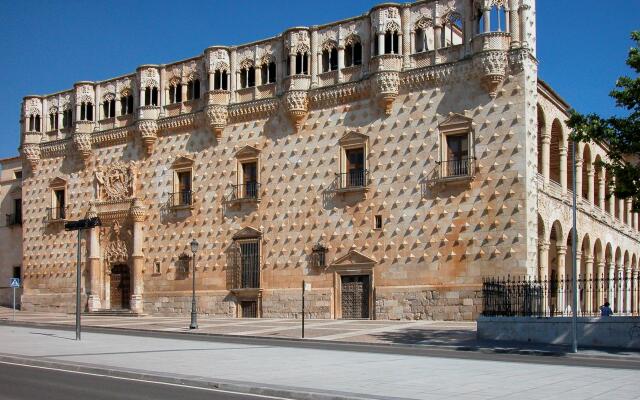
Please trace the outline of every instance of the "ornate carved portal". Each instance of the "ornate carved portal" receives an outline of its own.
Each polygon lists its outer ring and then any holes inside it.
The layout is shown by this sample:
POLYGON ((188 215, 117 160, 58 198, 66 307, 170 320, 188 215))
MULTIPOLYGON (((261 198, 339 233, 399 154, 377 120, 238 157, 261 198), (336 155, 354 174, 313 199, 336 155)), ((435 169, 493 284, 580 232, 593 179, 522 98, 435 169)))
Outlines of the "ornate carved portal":
POLYGON ((101 227, 100 246, 102 250, 102 263, 104 274, 103 298, 109 301, 105 301, 104 307, 112 309, 124 309, 129 308, 131 302, 130 299, 132 291, 130 269, 131 245, 133 238, 132 230, 127 226, 122 226, 120 222, 116 220, 110 225, 101 227))

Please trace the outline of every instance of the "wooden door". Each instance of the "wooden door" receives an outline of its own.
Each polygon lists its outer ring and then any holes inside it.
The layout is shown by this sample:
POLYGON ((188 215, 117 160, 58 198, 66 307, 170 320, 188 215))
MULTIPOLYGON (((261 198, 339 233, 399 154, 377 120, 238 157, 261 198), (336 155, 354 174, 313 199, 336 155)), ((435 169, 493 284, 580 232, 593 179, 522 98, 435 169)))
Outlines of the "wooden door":
POLYGON ((129 267, 126 265, 116 265, 112 268, 110 288, 111 309, 130 309, 130 280, 129 267))
POLYGON ((370 318, 369 311, 369 275, 358 275, 356 276, 341 276, 341 292, 342 314, 342 319, 366 319, 370 318))

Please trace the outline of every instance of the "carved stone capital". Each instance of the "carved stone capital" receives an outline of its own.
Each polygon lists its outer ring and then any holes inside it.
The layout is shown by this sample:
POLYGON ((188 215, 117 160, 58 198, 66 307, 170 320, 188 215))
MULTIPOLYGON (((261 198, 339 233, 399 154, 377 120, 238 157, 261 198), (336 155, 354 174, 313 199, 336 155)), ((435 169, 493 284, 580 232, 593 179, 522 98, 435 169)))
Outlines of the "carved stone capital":
POLYGON ((284 97, 285 108, 289 117, 294 125, 296 131, 299 131, 308 112, 308 104, 309 102, 307 90, 292 90, 287 92, 284 97))
POLYGON ((375 87, 376 99, 381 108, 383 109, 386 115, 390 115, 392 110, 393 103, 398 95, 400 82, 399 73, 395 71, 378 72, 375 77, 375 87))
POLYGON ((90 133, 75 133, 73 136, 73 141, 74 145, 80 156, 82 160, 86 162, 87 160, 91 158, 92 152, 92 141, 90 133))
POLYGON ((130 211, 132 218, 134 222, 143 222, 146 216, 146 212, 142 205, 142 202, 138 199, 134 199, 130 211))
POLYGON ((474 65, 479 72, 481 83, 484 88, 492 98, 495 98, 499 87, 505 79, 506 75, 506 68, 508 64, 507 55, 506 51, 494 50, 480 52, 474 56, 474 65))
POLYGON ((158 125, 156 120, 139 120, 136 126, 141 138, 142 143, 145 148, 147 155, 151 155, 153 151, 154 146, 157 140, 158 125))
POLYGON ((207 124, 218 139, 220 138, 224 129, 227 125, 228 121, 228 105, 208 105, 205 109, 205 113, 207 124))
POLYGON ((38 144, 24 144, 21 148, 22 157, 28 162, 33 170, 35 170, 37 166, 40 161, 41 156, 40 147, 38 144))

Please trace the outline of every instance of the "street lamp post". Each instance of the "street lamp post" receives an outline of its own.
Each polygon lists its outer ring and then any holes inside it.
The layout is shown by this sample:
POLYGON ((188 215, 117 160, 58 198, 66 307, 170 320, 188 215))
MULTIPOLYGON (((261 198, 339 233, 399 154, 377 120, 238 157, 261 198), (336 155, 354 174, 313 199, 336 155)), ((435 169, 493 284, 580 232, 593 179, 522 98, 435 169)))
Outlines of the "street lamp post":
POLYGON ((192 291, 192 301, 191 318, 190 329, 197 329, 198 327, 197 323, 196 300, 195 290, 196 278, 196 265, 195 260, 196 254, 198 250, 199 244, 194 238, 190 243, 192 254, 193 252, 193 257, 192 264, 193 262, 192 271, 193 278, 192 291))

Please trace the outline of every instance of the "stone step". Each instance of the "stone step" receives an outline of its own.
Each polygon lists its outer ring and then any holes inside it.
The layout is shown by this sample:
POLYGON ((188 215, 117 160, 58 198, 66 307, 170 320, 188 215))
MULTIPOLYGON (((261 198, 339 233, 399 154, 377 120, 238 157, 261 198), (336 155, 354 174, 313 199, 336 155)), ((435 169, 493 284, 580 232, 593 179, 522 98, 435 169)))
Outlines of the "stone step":
POLYGON ((147 314, 142 314, 129 310, 96 310, 98 311, 84 312, 83 311, 83 315, 88 316, 101 316, 122 317, 139 317, 147 314))

